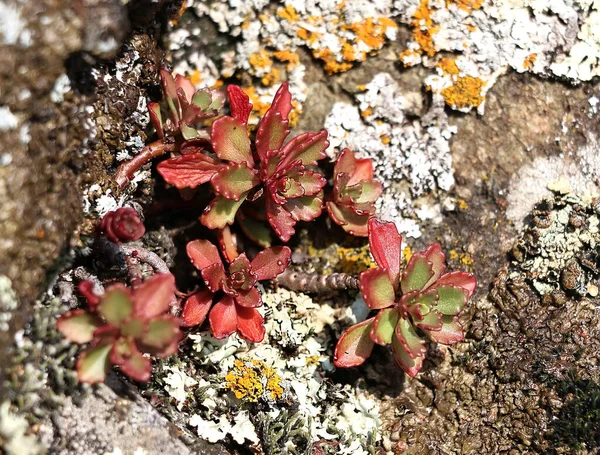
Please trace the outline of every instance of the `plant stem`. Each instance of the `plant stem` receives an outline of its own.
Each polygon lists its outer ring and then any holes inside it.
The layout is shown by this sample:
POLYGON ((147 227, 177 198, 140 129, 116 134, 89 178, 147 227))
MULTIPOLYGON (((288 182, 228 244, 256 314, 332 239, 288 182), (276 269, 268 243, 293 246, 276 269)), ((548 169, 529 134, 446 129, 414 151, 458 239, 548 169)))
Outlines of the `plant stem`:
POLYGON ((125 187, 134 173, 145 164, 153 159, 166 153, 176 151, 176 143, 167 143, 162 140, 158 140, 146 146, 128 162, 121 164, 115 176, 115 180, 120 189, 125 187))
POLYGON ((121 249, 127 258, 135 259, 140 262, 146 263, 152 267, 156 273, 160 273, 165 274, 171 272, 166 264, 157 254, 147 250, 145 248, 131 245, 119 245, 121 249))
POLYGON ((281 286, 293 291, 297 291, 317 294, 324 293, 336 290, 359 289, 359 280, 355 276, 344 273, 334 273, 327 275, 323 275, 316 273, 306 273, 294 271, 288 269, 281 274, 276 278, 276 282, 281 286))

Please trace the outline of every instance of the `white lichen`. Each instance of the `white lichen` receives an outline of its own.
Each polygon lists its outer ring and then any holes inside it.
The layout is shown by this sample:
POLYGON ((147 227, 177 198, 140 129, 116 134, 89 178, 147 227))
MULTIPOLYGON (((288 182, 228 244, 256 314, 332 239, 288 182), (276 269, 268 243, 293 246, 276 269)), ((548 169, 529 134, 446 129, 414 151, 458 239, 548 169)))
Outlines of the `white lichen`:
POLYGON ((24 417, 12 413, 10 407, 10 402, 6 401, 0 405, 0 447, 6 455, 40 455, 46 453, 45 447, 40 445, 36 436, 28 433, 29 427, 24 417))

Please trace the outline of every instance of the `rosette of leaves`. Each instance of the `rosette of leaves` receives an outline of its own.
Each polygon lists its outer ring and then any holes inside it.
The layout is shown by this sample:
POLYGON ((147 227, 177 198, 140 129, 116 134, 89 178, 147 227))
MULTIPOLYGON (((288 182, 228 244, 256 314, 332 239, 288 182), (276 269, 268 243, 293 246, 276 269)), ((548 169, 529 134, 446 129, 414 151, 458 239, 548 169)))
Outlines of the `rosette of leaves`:
POLYGON ((326 203, 326 207, 331 219, 339 225, 347 232, 352 235, 366 237, 368 233, 368 220, 375 215, 375 202, 380 196, 382 192, 382 184, 374 180, 373 162, 369 159, 357 159, 352 151, 346 148, 338 156, 334 169, 334 188, 331 200, 326 203))
POLYGON ((436 343, 450 345, 463 340, 464 334, 458 316, 475 289, 476 281, 472 274, 459 271, 445 273, 445 256, 438 243, 434 243, 423 252, 414 253, 403 271, 401 267, 401 237, 393 223, 379 221, 373 218, 368 222, 369 245, 378 267, 362 272, 359 278, 361 293, 369 309, 378 311, 376 315, 347 329, 338 342, 334 354, 334 364, 339 367, 352 367, 362 364, 371 354, 374 344, 391 345, 393 354, 398 364, 409 376, 414 377, 420 370, 426 355, 426 338, 436 343))
POLYGON ((231 107, 231 116, 224 116, 213 122, 210 134, 212 149, 218 160, 200 152, 176 157, 159 164, 158 170, 166 182, 180 188, 193 188, 210 181, 216 196, 207 207, 201 217, 201 223, 212 229, 221 229, 234 223, 237 214, 244 201, 249 200, 260 206, 259 210, 249 211, 239 218, 243 230, 260 245, 267 245, 269 241, 263 226, 257 223, 253 213, 266 212, 266 218, 281 240, 288 241, 294 232, 294 225, 299 221, 311 221, 321 214, 323 203, 323 187, 326 182, 322 175, 309 168, 317 165, 317 161, 325 158, 325 151, 329 144, 326 131, 302 134, 283 144, 289 133, 288 117, 292 107, 288 86, 285 82, 278 90, 271 105, 257 128, 254 145, 250 139, 247 125, 252 106, 247 95, 237 86, 229 86, 227 90, 231 107))
POLYGON ((70 341, 80 344, 91 344, 80 355, 77 362, 78 379, 82 382, 95 383, 104 381, 111 365, 117 365, 124 374, 136 381, 145 382, 149 380, 151 373, 151 360, 147 353, 162 359, 176 352, 182 336, 179 319, 169 314, 170 302, 174 298, 175 284, 173 274, 156 274, 132 291, 120 283, 108 287, 101 297, 91 293, 91 282, 82 282, 80 288, 83 295, 87 297, 89 310, 75 309, 60 317, 57 323, 58 330, 70 341))
POLYGON ((193 264, 199 271, 207 288, 188 297, 185 303, 182 314, 183 326, 190 327, 202 324, 208 316, 212 333, 215 338, 222 339, 237 331, 241 337, 253 342, 259 342, 263 340, 265 332, 263 318, 257 309, 262 305, 261 295, 256 287, 258 281, 273 279, 283 272, 289 264, 292 250, 285 246, 268 248, 258 253, 251 262, 244 253, 227 262, 227 268, 223 263, 219 251, 215 245, 206 240, 195 240, 187 244, 186 251, 193 264))
POLYGON ((168 110, 168 114, 163 116, 160 103, 148 103, 149 115, 158 135, 161 140, 168 136, 176 136, 180 134, 184 140, 189 140, 208 137, 201 124, 204 120, 212 118, 218 115, 224 104, 225 98, 221 91, 204 88, 197 91, 190 80, 181 75, 174 76, 165 69, 160 69, 160 75, 164 96, 168 110))
POLYGON ((123 207, 114 211, 110 211, 105 214, 98 226, 100 233, 106 236, 112 243, 118 243, 134 241, 140 239, 145 233, 145 226, 134 209, 130 207, 123 207))

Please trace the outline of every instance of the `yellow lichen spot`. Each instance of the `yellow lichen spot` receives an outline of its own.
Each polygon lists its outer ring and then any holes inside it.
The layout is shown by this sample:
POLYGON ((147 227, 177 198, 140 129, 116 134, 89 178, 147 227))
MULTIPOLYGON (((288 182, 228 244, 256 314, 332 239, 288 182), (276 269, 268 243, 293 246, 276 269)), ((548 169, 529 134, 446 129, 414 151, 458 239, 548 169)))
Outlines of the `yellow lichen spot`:
POLYGON ((484 98, 481 93, 485 83, 482 79, 469 76, 465 76, 457 79, 454 85, 444 88, 441 92, 441 94, 445 100, 446 104, 452 107, 457 108, 477 107, 483 102, 484 98))
POLYGON ((285 20, 289 22, 294 22, 300 19, 300 17, 296 10, 295 10, 293 6, 288 4, 285 8, 279 8, 277 11, 278 16, 285 20))
POLYGON ((357 91, 366 91, 367 87, 365 84, 359 84, 361 85, 357 85, 356 88, 357 91))
POLYGON ((269 67, 273 64, 272 60, 269 55, 269 53, 265 50, 258 51, 260 52, 252 53, 249 57, 249 62, 253 67, 258 68, 265 68, 269 67))
POLYGON ((480 9, 483 3, 483 0, 446 0, 447 5, 454 4, 465 11, 470 12, 480 9))
POLYGON ((408 262, 412 256, 413 253, 411 248, 408 246, 406 246, 402 251, 402 259, 404 263, 408 263, 408 262))
POLYGON ((361 116, 364 118, 366 118, 372 115, 373 114, 373 110, 370 108, 366 108, 361 112, 361 116))
POLYGON ((473 32, 477 31, 477 27, 473 25, 469 24, 466 25, 467 29, 471 32, 473 32))
POLYGON ((327 57, 325 61, 324 69, 328 75, 344 72, 349 70, 353 65, 352 63, 344 62, 338 62, 332 57, 327 57))
POLYGON ((455 75, 457 75, 461 72, 456 64, 456 60, 452 58, 444 57, 437 63, 437 67, 438 67, 446 74, 455 75))
POLYGON ((523 68, 525 69, 529 69, 533 68, 537 58, 537 54, 536 53, 532 53, 524 60, 523 64, 523 68))
POLYGON ((358 248, 338 247, 336 252, 339 260, 336 269, 344 273, 357 274, 363 271, 376 266, 370 255, 370 249, 368 244, 358 248))
POLYGON ((283 389, 281 385, 281 378, 274 369, 267 366, 263 361, 257 360, 244 361, 240 360, 236 360, 233 367, 225 377, 226 387, 232 391, 238 399, 251 402, 256 402, 261 398, 269 398, 275 400, 279 399, 283 394, 283 389))
POLYGON ((459 253, 455 250, 454 249, 449 251, 449 259, 452 260, 457 260, 459 257, 459 253))
POLYGON ((319 355, 312 355, 314 356, 306 357, 306 364, 309 365, 315 365, 319 363, 321 358, 321 356, 319 355))
POLYGON ((346 41, 345 40, 342 44, 342 56, 344 60, 348 62, 357 60, 356 59, 356 57, 354 49, 351 44, 346 41))
POLYGON ((280 81, 281 77, 280 76, 280 70, 274 67, 272 67, 270 71, 266 75, 261 78, 261 83, 265 86, 270 86, 280 81))
POLYGON ((288 71, 295 66, 299 64, 299 55, 295 52, 284 50, 280 51, 273 52, 273 57, 282 62, 287 63, 286 68, 288 71))
POLYGON ((387 145, 391 142, 391 138, 389 136, 385 135, 384 135, 382 136, 381 137, 381 142, 386 145, 387 145))
POLYGON ((306 29, 302 28, 300 28, 296 30, 296 35, 300 38, 304 40, 308 40, 309 34, 309 33, 306 29))
POLYGON ((189 77, 190 80, 194 86, 195 86, 199 85, 202 81, 202 77, 200 71, 196 70, 194 70, 189 77))
POLYGON ((293 127, 296 125, 300 115, 302 111, 301 107, 298 101, 294 100, 293 99, 291 103, 292 105, 292 109, 289 114, 288 117, 288 123, 289 127, 293 127))
POLYGON ((406 49, 406 50, 399 53, 399 58, 402 62, 405 67, 410 67, 415 65, 416 63, 417 57, 419 54, 415 51, 410 49, 406 49))
POLYGON ((215 89, 219 89, 224 85, 224 81, 220 79, 216 80, 216 81, 211 88, 215 89))
POLYGON ((454 261, 458 261, 462 264, 469 267, 473 264, 474 260, 473 260, 472 256, 467 253, 460 253, 454 249, 449 251, 449 260, 454 261))
POLYGON ((461 199, 458 204, 459 211, 460 210, 467 210, 469 207, 467 203, 463 200, 461 199))

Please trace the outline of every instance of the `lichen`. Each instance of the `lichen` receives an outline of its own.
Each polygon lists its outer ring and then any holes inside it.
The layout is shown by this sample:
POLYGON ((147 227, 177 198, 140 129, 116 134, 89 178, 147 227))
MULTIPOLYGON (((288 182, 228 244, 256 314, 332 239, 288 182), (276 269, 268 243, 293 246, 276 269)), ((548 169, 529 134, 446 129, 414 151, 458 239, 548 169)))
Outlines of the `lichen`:
POLYGON ((225 375, 226 387, 232 391, 238 399, 250 402, 256 402, 260 399, 273 400, 279 400, 283 395, 284 391, 281 385, 281 378, 274 369, 269 367, 263 361, 251 359, 246 361, 235 360, 233 369, 225 375))

